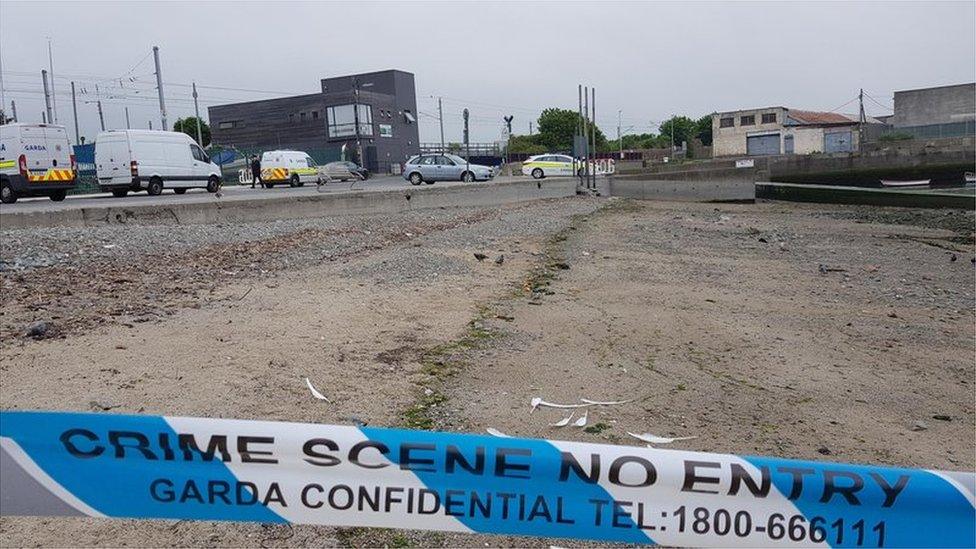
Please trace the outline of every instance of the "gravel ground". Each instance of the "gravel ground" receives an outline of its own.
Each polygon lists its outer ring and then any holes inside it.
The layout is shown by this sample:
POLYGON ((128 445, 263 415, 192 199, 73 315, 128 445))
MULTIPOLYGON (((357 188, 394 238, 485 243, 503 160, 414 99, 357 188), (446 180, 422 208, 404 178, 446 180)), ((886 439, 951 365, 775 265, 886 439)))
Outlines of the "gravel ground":
MULTIPOLYGON (((508 434, 626 444, 625 431, 700 436, 681 448, 956 469, 973 468, 973 213, 785 204, 727 205, 650 203, 571 198, 506 207, 429 210, 398 215, 248 224, 230 227, 166 227, 172 243, 148 227, 108 227, 95 230, 2 231, 0 395, 4 409, 56 409, 342 423, 354 416, 375 424, 471 431, 494 427, 508 434), (590 430, 548 428, 556 413, 527 414, 532 395, 554 400, 639 398, 634 404, 594 412, 590 430), (457 356, 440 355, 442 374, 423 366, 437 349, 471 348, 457 356), (311 398, 302 381, 306 375, 333 400, 327 405, 311 398), (21 336, 32 320, 51 325, 37 340, 21 336), (489 336, 470 345, 471 331, 489 336)), ((0 546, 520 546, 577 545, 566 541, 366 529, 185 522, 0 518, 0 546)))

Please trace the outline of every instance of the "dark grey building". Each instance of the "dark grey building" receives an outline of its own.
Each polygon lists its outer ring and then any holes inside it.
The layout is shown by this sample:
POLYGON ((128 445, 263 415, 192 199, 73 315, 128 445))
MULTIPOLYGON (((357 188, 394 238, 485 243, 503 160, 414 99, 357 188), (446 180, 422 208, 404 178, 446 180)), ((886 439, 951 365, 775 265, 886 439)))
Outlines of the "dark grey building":
POLYGON ((246 153, 277 149, 303 150, 321 163, 342 158, 358 161, 372 172, 389 173, 420 151, 414 75, 397 69, 322 79, 320 93, 215 106, 208 108, 214 144, 234 148, 246 153))

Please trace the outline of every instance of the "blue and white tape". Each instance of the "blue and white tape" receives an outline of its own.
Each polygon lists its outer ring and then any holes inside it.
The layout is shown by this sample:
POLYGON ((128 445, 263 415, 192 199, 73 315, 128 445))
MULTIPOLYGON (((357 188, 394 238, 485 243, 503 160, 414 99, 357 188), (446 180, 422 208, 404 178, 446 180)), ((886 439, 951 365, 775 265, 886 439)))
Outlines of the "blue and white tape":
POLYGON ((211 520, 419 529, 694 546, 974 547, 974 474, 893 468, 569 442, 375 428, 201 418, 11 411, 0 413, 0 513, 7 515, 86 516, 118 518, 211 520))

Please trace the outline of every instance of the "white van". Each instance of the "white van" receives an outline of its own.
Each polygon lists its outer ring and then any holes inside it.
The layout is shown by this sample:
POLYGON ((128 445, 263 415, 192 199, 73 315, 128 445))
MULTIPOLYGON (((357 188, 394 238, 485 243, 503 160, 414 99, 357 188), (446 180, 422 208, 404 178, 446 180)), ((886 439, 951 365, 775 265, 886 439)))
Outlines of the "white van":
POLYGON ((111 130, 98 133, 95 145, 95 161, 99 187, 104 191, 110 191, 115 197, 124 197, 130 191, 147 190, 150 195, 158 195, 166 188, 172 188, 176 194, 183 194, 190 188, 205 188, 212 193, 220 189, 221 173, 219 166, 211 162, 207 154, 187 134, 179 132, 144 130, 111 130))
POLYGON ((0 125, 0 201, 7 204, 14 203, 19 197, 34 196, 47 196, 56 201, 63 201, 68 191, 75 186, 77 175, 75 158, 64 127, 55 125, 15 123, 0 125))
POLYGON ((300 187, 307 183, 321 184, 324 178, 320 173, 313 159, 307 153, 300 151, 276 150, 264 152, 261 157, 261 180, 263 185, 268 188, 272 188, 276 184, 288 184, 292 187, 300 187))

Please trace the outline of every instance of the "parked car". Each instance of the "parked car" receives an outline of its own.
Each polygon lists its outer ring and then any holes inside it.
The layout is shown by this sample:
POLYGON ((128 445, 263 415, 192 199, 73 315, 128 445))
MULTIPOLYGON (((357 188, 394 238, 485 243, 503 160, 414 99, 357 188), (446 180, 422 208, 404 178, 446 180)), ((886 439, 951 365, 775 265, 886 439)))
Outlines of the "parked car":
MULTIPOLYGON (((529 157, 522 164, 522 171, 523 175, 530 175, 536 179, 540 179, 550 176, 569 176, 573 175, 574 165, 574 160, 571 156, 559 154, 546 154, 529 157)), ((581 163, 577 162, 575 167, 578 172, 582 170, 581 163)))
POLYGON ((368 170, 351 161, 338 161, 331 162, 323 166, 323 172, 331 179, 344 181, 353 180, 365 180, 369 178, 370 174, 368 170))
POLYGON ((47 196, 56 201, 63 201, 68 191, 75 186, 77 175, 75 159, 64 126, 16 123, 0 125, 0 201, 7 204, 16 202, 18 197, 33 196, 47 196))
POLYGON ((321 184, 324 178, 313 159, 306 153, 301 151, 279 150, 263 152, 261 159, 261 182, 267 188, 272 188, 277 184, 288 184, 292 187, 300 187, 307 183, 321 184))
POLYGON ((414 157, 407 161, 403 173, 403 177, 415 186, 423 183, 432 184, 437 181, 459 180, 464 182, 485 181, 492 179, 496 173, 492 167, 475 164, 469 164, 465 159, 455 155, 447 154, 428 154, 414 157))
POLYGON ((182 194, 191 188, 203 188, 212 193, 218 192, 221 184, 221 170, 187 134, 179 132, 142 130, 110 130, 97 134, 95 146, 95 163, 99 187, 104 191, 110 191, 115 197, 124 197, 129 192, 145 190, 151 195, 160 195, 165 188, 171 188, 177 194, 182 194))

